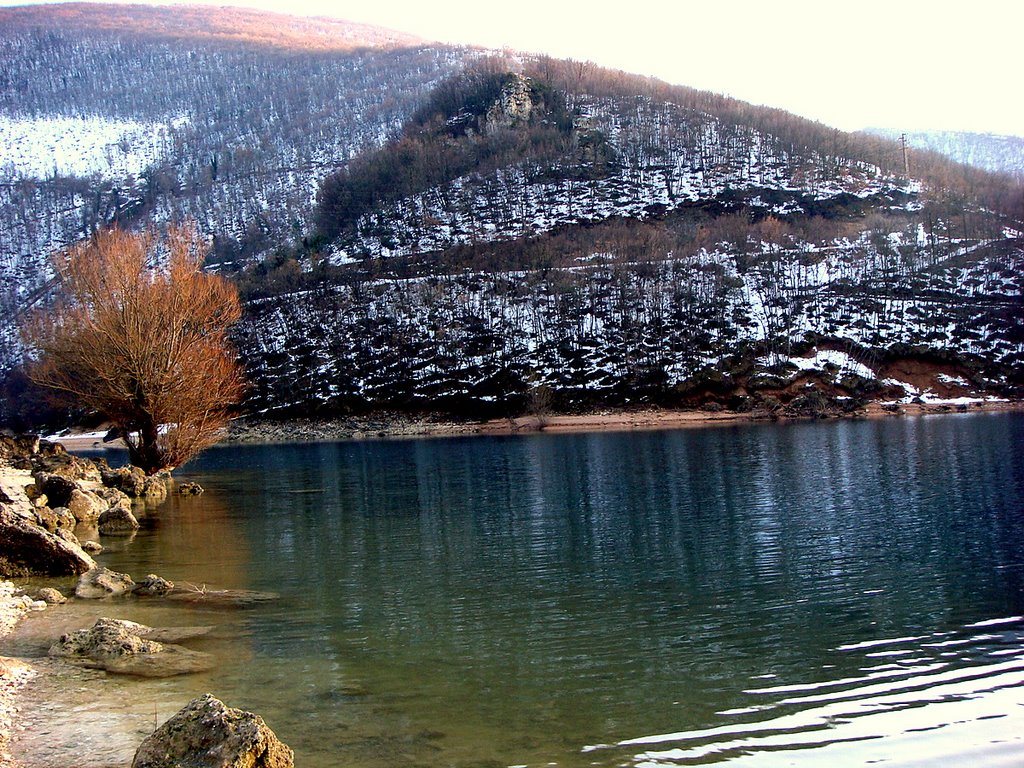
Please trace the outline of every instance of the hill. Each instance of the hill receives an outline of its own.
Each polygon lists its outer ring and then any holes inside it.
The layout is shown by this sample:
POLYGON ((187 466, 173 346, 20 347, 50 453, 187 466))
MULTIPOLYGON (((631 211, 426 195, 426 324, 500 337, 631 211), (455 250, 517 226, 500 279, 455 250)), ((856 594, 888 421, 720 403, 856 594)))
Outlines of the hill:
POLYGON ((534 408, 584 409, 605 404, 653 403, 815 413, 876 399, 971 398, 1020 393, 1024 344, 1021 280, 1024 196, 1018 183, 926 152, 914 158, 913 178, 905 178, 899 144, 876 136, 846 133, 776 110, 583 63, 393 41, 386 33, 355 32, 328 50, 308 19, 289 25, 254 13, 245 40, 214 33, 231 25, 228 16, 168 20, 154 9, 130 9, 142 19, 132 32, 110 31, 118 6, 44 6, 75 23, 43 32, 27 23, 2 24, 5 86, 0 91, 0 139, 6 142, 0 236, 0 272, 9 277, 5 317, 46 298, 46 254, 111 221, 134 225, 194 219, 215 245, 210 267, 236 275, 248 303, 237 337, 253 384, 247 409, 274 415, 384 408, 504 415, 534 408), (261 30, 272 26, 299 36, 286 44, 261 30), (110 73, 101 85, 90 74, 110 73))
MULTIPOLYGON (((997 173, 1005 174, 1020 180, 1024 179, 1024 137, 981 133, 945 131, 919 131, 905 133, 908 147, 935 152, 959 162, 997 173)), ((867 130, 872 134, 891 139, 899 139, 901 132, 893 130, 871 128, 867 130)))

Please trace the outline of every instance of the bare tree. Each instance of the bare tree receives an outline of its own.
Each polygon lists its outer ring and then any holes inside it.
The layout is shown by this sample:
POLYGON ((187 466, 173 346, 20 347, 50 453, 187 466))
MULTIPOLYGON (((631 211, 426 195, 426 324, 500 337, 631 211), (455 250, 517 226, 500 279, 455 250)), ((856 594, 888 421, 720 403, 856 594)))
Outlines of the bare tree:
POLYGON ((224 278, 201 271, 205 248, 194 229, 174 228, 162 240, 152 231, 134 234, 115 229, 99 232, 89 241, 60 254, 55 263, 61 295, 56 307, 33 314, 22 328, 24 340, 39 353, 30 370, 30 376, 36 382, 71 395, 108 418, 128 446, 130 461, 150 474, 178 466, 215 441, 226 422, 228 409, 242 396, 241 371, 226 334, 241 313, 236 289, 224 278))

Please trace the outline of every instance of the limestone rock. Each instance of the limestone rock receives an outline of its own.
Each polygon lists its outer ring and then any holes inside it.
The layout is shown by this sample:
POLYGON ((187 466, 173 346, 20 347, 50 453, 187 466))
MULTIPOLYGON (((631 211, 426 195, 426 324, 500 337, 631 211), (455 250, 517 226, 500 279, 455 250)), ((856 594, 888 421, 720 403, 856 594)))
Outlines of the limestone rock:
POLYGON ((140 637, 141 633, 147 628, 143 625, 129 621, 105 618, 99 618, 92 627, 64 634, 49 650, 49 656, 64 658, 90 659, 96 661, 102 661, 140 653, 157 653, 164 649, 160 643, 140 637))
POLYGON ((131 498, 122 491, 116 488, 108 487, 101 487, 95 491, 96 496, 103 500, 109 508, 119 507, 131 511, 132 507, 131 498))
POLYGON ((165 473, 158 473, 158 474, 147 477, 145 481, 142 496, 150 501, 161 501, 167 497, 168 493, 168 485, 170 481, 170 476, 165 473))
POLYGON ((135 584, 129 575, 113 571, 104 567, 95 567, 81 576, 75 590, 75 596, 84 599, 96 599, 131 594, 135 584))
POLYGON ((136 595, 147 596, 159 596, 166 595, 174 589, 174 583, 154 574, 149 574, 135 585, 134 592, 136 595))
POLYGON ((140 525, 137 519, 131 511, 119 506, 108 509, 99 516, 98 523, 99 533, 106 535, 126 535, 138 530, 140 525))
POLYGON ((155 638, 184 639, 205 634, 211 627, 170 628, 166 630, 155 629, 130 621, 101 618, 90 628, 67 633, 51 646, 49 655, 88 667, 102 669, 111 673, 160 678, 210 670, 214 665, 214 659, 211 655, 164 643, 155 638))
POLYGON ((55 605, 67 603, 67 599, 58 589, 47 587, 38 589, 36 593, 36 598, 48 604, 55 605))
POLYGON ((90 554, 100 554, 104 549, 102 545, 95 541, 87 540, 80 543, 83 550, 90 554))
POLYGON ((94 522, 110 505, 93 492, 74 488, 70 494, 66 506, 74 516, 75 520, 81 523, 94 522))
POLYGON ((292 768, 294 761, 292 750, 281 742, 260 717, 250 712, 229 708, 210 694, 205 694, 191 702, 143 741, 134 757, 131 768, 292 768))
POLYGON ((102 481, 105 486, 117 489, 121 491, 131 498, 137 498, 144 495, 146 486, 146 475, 142 470, 136 467, 124 467, 117 469, 110 469, 102 472, 102 481))
POLYGON ((180 495, 191 496, 203 494, 204 490, 203 488, 199 483, 193 482, 184 482, 178 485, 178 492, 180 495))
POLYGON ((47 497, 48 504, 52 507, 67 507, 73 491, 78 490, 75 481, 59 474, 41 471, 34 473, 35 489, 32 493, 37 495, 41 494, 47 497))
POLYGON ((68 509, 63 507, 51 508, 44 506, 35 509, 33 514, 38 525, 43 528, 52 533, 56 533, 61 529, 71 530, 75 527, 76 521, 68 509))
POLYGON ((17 515, 8 508, 0 505, 0 574, 11 576, 39 575, 67 575, 84 573, 96 567, 96 563, 81 547, 50 532, 17 515))

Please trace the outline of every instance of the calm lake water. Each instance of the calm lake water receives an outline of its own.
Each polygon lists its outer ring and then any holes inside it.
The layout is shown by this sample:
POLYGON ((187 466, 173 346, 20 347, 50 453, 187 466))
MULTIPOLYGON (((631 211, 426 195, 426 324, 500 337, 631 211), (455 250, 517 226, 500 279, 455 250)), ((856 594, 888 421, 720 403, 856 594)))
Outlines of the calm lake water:
POLYGON ((118 615, 152 624, 214 624, 214 635, 190 646, 219 655, 219 667, 203 675, 150 682, 83 672, 56 702, 37 702, 47 723, 77 716, 77 738, 98 727, 125 730, 124 743, 96 738, 97 749, 133 751, 141 735, 206 690, 235 706, 258 711, 307 767, 680 765, 735 760, 741 764, 1024 764, 1024 414, 973 414, 856 422, 786 424, 682 431, 236 447, 211 450, 181 474, 208 489, 200 498, 172 498, 143 532, 100 557, 104 565, 140 577, 151 572, 199 587, 274 590, 282 599, 247 610, 216 611, 155 602, 89 603, 48 611, 25 622, 14 650, 39 653, 58 622, 88 624, 96 614, 118 615))

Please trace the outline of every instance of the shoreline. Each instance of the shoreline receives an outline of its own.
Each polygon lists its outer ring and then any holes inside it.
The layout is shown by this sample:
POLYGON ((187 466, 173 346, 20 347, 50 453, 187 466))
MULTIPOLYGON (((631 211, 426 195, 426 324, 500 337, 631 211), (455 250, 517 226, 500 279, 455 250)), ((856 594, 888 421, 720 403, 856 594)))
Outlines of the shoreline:
POLYGON ((957 405, 946 402, 898 404, 894 406, 873 402, 860 409, 846 413, 831 412, 819 417, 775 415, 760 411, 743 412, 651 407, 604 409, 584 414, 556 414, 534 415, 478 421, 455 421, 442 416, 414 417, 402 414, 316 419, 295 419, 276 421, 239 419, 230 424, 228 436, 217 444, 222 447, 232 445, 378 439, 458 437, 643 431, 710 428, 728 426, 912 417, 952 414, 1024 411, 1024 401, 990 400, 957 405))
MULTIPOLYGON (((967 403, 946 401, 890 404, 875 402, 849 412, 829 412, 820 416, 773 414, 762 411, 747 412, 676 409, 653 407, 604 409, 584 414, 547 414, 475 421, 458 421, 444 415, 413 415, 398 413, 385 413, 327 418, 304 418, 273 420, 242 417, 231 422, 226 435, 216 446, 379 439, 395 439, 639 431, 704 428, 753 424, 897 418, 955 414, 1024 411, 1024 400, 975 400, 967 403)), ((102 442, 103 431, 47 437, 50 441, 62 443, 68 450, 118 450, 124 447, 120 441, 102 442)))

